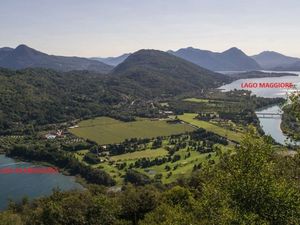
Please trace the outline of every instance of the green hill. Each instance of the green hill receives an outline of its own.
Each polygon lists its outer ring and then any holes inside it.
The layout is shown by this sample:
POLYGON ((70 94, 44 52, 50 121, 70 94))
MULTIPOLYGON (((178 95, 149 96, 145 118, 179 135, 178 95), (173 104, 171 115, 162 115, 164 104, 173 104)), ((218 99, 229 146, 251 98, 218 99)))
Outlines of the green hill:
MULTIPOLYGON (((112 78, 116 84, 122 87, 126 86, 132 88, 132 91, 142 90, 146 93, 148 97, 162 95, 176 95, 189 92, 196 91, 203 89, 207 89, 219 86, 223 83, 231 79, 221 74, 216 73, 200 67, 194 64, 177 57, 161 51, 153 50, 141 50, 131 55, 122 63, 113 70, 111 74, 112 78)), ((135 94, 140 94, 136 92, 135 94)))

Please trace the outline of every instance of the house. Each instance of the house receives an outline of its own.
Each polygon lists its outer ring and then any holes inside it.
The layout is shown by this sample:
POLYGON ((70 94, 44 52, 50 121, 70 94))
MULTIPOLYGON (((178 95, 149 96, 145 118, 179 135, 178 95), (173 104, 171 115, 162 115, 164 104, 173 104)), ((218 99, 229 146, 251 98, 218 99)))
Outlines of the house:
POLYGON ((48 133, 50 134, 46 134, 45 137, 46 139, 51 140, 52 140, 56 138, 56 135, 52 134, 48 133))
POLYGON ((175 113, 172 111, 164 111, 164 114, 169 115, 173 115, 175 113))

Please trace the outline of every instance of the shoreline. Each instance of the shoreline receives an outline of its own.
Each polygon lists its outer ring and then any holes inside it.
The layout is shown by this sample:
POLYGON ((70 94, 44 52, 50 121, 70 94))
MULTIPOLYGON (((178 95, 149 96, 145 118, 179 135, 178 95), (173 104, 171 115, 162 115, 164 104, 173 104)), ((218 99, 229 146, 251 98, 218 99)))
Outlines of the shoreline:
POLYGON ((57 167, 52 164, 48 162, 42 161, 29 160, 21 157, 16 157, 8 156, 4 153, 6 152, 0 152, 0 156, 3 155, 7 158, 9 158, 14 160, 17 162, 23 162, 32 164, 38 166, 47 166, 49 167, 58 169, 58 173, 64 176, 70 177, 75 179, 74 180, 74 181, 79 184, 84 188, 87 188, 88 183, 86 182, 84 178, 83 178, 79 175, 72 175, 64 169, 57 167))

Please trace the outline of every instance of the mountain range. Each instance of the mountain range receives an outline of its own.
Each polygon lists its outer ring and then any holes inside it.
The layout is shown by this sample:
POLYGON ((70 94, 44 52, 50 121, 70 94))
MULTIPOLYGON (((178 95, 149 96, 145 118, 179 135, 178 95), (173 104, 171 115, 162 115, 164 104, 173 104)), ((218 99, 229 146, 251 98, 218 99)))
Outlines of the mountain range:
POLYGON ((154 50, 141 50, 134 53, 129 56, 110 73, 110 81, 111 83, 115 82, 118 86, 123 86, 132 87, 131 90, 135 92, 140 89, 148 95, 150 96, 167 95, 173 95, 206 89, 219 86, 224 83, 229 81, 231 79, 224 75, 210 71, 185 60, 162 51, 154 50))
MULTIPOLYGON (((289 71, 300 71, 300 58, 286 56, 277 52, 269 51, 265 51, 253 56, 249 56, 239 49, 235 47, 229 49, 221 53, 198 49, 191 47, 186 48, 182 48, 176 51, 169 50, 167 53, 176 56, 206 69, 214 71, 245 71, 266 70, 289 71)), ((126 60, 133 53, 128 53, 115 57, 110 57, 106 58, 100 57, 89 58, 75 57, 71 57, 51 55, 38 51, 25 45, 20 45, 15 49, 7 47, 0 48, 0 67, 14 69, 34 68, 35 67, 53 69, 59 71, 85 70, 103 73, 109 73, 114 68, 126 60)))
POLYGON ((214 52, 210 51, 197 49, 190 47, 186 48, 183 48, 176 51, 168 51, 169 53, 189 61, 202 67, 215 71, 242 71, 257 70, 262 69, 255 60, 248 56, 238 48, 231 48, 221 53, 214 52))
POLYGON ((300 71, 300 58, 291 57, 272 51, 265 51, 257 55, 252 56, 253 59, 256 60, 261 67, 268 70, 277 70, 296 71, 300 71))
MULTIPOLYGON (((292 57, 283 55, 283 54, 272 51, 265 51, 253 56, 249 56, 239 49, 235 47, 229 49, 223 52, 219 53, 206 50, 202 50, 191 47, 187 48, 183 48, 176 51, 168 50, 170 51, 166 51, 171 54, 184 59, 207 69, 215 71, 249 71, 260 70, 295 71, 300 71, 300 58, 292 57)), ((101 58, 92 58, 113 66, 116 66, 125 60, 131 53, 127 53, 120 56, 115 57, 101 58)))
POLYGON ((0 49, 0 67, 12 69, 22 69, 26 68, 35 67, 53 69, 59 71, 85 70, 95 71, 102 73, 108 73, 113 67, 104 63, 98 61, 85 58, 77 57, 70 57, 50 55, 36 50, 29 47, 25 45, 19 45, 16 49, 4 47, 0 49))
POLYGON ((90 59, 95 60, 96 60, 112 66, 116 66, 124 61, 131 53, 125 53, 125 54, 115 57, 106 57, 108 58, 94 57, 90 59))
POLYGON ((192 63, 162 51, 152 50, 141 50, 132 54, 123 62, 116 67, 108 75, 99 76, 99 73, 88 71, 80 71, 64 72, 41 68, 28 68, 20 70, 13 70, 0 68, 0 92, 1 96, 0 101, 1 108, 0 125, 0 135, 4 132, 17 132, 20 130, 24 130, 23 123, 42 124, 57 123, 74 119, 104 115, 112 116, 112 112, 116 116, 125 115, 131 103, 135 101, 143 101, 138 110, 135 106, 132 110, 136 113, 149 113, 149 109, 143 111, 143 107, 148 107, 147 100, 161 99, 193 93, 200 92, 204 89, 214 88, 231 81, 232 79, 225 75, 216 73, 200 67, 192 63))

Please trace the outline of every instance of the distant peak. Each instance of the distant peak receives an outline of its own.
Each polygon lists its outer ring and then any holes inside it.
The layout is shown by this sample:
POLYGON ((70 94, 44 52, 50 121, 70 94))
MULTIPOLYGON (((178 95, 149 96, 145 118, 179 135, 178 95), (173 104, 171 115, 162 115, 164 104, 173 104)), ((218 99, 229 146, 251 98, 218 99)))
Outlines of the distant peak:
POLYGON ((164 52, 159 50, 151 49, 141 49, 137 51, 130 55, 136 55, 149 54, 153 54, 166 53, 164 52))
POLYGON ((38 51, 32 48, 31 48, 24 44, 20 44, 22 45, 17 46, 14 51, 19 54, 42 54, 46 55, 47 54, 38 51))
POLYGON ((16 53, 17 52, 30 52, 35 50, 31 48, 26 45, 22 44, 18 46, 15 48, 16 53))
POLYGON ((189 46, 191 47, 183 48, 179 49, 178 51, 182 50, 195 51, 201 50, 196 48, 189 46))
POLYGON ((233 47, 229 49, 224 52, 241 52, 241 50, 240 49, 236 47, 233 47))
POLYGON ((282 55, 283 54, 273 51, 264 51, 259 54, 264 55, 276 55, 274 54, 278 55, 282 55))
POLYGON ((23 44, 20 44, 20 45, 15 48, 17 49, 30 49, 27 45, 23 44))
POLYGON ((236 47, 233 47, 223 52, 225 54, 245 54, 243 51, 236 47))

